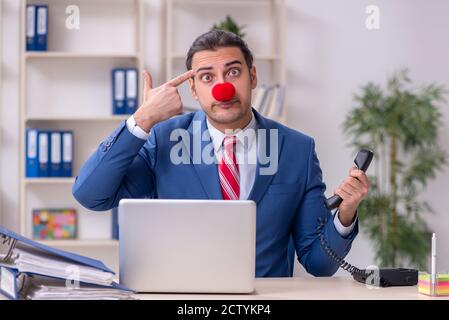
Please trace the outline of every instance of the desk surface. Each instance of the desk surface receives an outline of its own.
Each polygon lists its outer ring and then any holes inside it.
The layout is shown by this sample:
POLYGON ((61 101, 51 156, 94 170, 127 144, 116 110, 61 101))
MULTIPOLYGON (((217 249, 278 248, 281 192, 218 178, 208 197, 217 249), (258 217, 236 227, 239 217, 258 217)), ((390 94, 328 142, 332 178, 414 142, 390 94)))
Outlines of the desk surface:
MULTIPOLYGON (((349 300, 353 299, 370 300, 426 300, 430 299, 443 300, 449 300, 449 297, 430 297, 425 295, 419 294, 417 286, 407 287, 376 288, 372 289, 368 288, 363 284, 356 282, 350 278, 342 277, 316 278, 308 277, 302 278, 256 278, 255 292, 251 294, 162 294, 136 294, 134 298, 145 300, 162 300, 166 299, 177 300, 249 300, 253 299, 268 300, 275 300, 279 299, 284 300, 294 299, 301 300, 321 300, 338 299, 349 300)), ((0 294, 0 301, 7 298, 0 294)))
POLYGON ((449 299, 449 297, 431 297, 418 293, 418 286, 408 287, 368 288, 363 284, 346 277, 335 277, 321 278, 305 277, 303 278, 256 278, 255 293, 245 295, 239 294, 138 294, 134 296, 141 300, 157 299, 161 300, 166 299, 194 300, 196 299, 211 300, 220 299, 224 300, 233 299, 237 300, 256 299, 267 299, 274 300, 278 299, 287 300, 291 299, 306 300, 349 299, 375 300, 379 299, 390 300, 408 300, 449 299))

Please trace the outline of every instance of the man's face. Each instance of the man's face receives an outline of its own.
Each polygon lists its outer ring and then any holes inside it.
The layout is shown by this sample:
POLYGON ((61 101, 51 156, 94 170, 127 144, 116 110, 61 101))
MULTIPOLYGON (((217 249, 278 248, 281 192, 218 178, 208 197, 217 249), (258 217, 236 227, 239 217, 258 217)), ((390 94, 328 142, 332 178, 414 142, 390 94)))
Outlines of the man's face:
POLYGON ((257 84, 256 70, 254 66, 249 70, 242 52, 239 47, 224 47, 214 50, 216 51, 206 50, 197 52, 193 55, 192 64, 192 68, 196 73, 194 79, 189 79, 191 94, 198 101, 209 118, 216 123, 224 125, 231 125, 237 123, 243 119, 247 118, 249 112, 251 112, 251 90, 256 88, 257 84), (230 82, 235 86, 236 92, 234 97, 231 101, 222 102, 215 100, 212 94, 212 89, 217 83, 230 82))

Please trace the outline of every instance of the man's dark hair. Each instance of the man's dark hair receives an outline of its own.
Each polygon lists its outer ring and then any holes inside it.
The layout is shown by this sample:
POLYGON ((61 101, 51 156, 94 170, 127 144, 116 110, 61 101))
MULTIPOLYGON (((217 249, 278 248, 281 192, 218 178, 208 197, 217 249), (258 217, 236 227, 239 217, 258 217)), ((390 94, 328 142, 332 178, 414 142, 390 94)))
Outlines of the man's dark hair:
POLYGON ((190 48, 188 52, 186 60, 186 66, 189 71, 192 67, 192 59, 195 53, 200 51, 209 50, 213 51, 219 48, 226 47, 238 47, 242 52, 244 56, 247 66, 251 68, 253 64, 253 55, 249 49, 246 43, 242 38, 231 32, 226 31, 218 29, 212 29, 212 30, 201 35, 195 39, 190 48))

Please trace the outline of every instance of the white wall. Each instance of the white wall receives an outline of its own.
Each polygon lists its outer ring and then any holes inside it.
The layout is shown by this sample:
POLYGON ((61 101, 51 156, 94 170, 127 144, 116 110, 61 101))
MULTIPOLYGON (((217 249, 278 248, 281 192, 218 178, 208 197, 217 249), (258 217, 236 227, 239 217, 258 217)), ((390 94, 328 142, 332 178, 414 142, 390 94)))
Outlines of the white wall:
MULTIPOLYGON (((418 83, 436 81, 449 87, 449 40, 447 36, 449 4, 447 0, 389 0, 366 1, 362 0, 287 0, 287 30, 286 53, 288 88, 287 101, 290 125, 314 137, 329 195, 345 176, 354 156, 347 146, 340 127, 345 115, 352 106, 352 94, 363 84, 369 81, 384 83, 387 75, 404 66, 411 68, 411 77, 418 83), (381 29, 376 31, 370 31, 365 28, 365 7, 370 4, 379 5, 381 12, 381 29)), ((17 230, 18 166, 18 92, 19 38, 18 0, 4 0, 3 13, 3 91, 1 117, 1 184, 3 224, 17 230)), ((447 170, 430 184, 424 196, 437 212, 427 220, 432 230, 438 233, 440 247, 439 268, 449 270, 449 253, 443 244, 449 244, 449 215, 444 211, 449 205, 448 190, 444 183, 449 180, 449 170, 447 170)), ((163 74, 160 49, 164 39, 160 35, 161 19, 161 6, 159 0, 145 0, 145 47, 146 67, 154 74, 156 84, 161 83, 163 74)), ((374 262, 368 239, 361 234, 347 259, 359 266, 365 266, 374 262)), ((449 150, 449 111, 447 105, 443 110, 445 127, 441 130, 440 144, 449 150)))
MULTIPOLYGON (((436 81, 449 87, 449 40, 446 33, 449 28, 449 2, 442 0, 424 1, 420 0, 372 1, 349 0, 333 1, 303 0, 299 1, 288 1, 287 20, 287 55, 288 77, 291 87, 288 94, 289 118, 292 126, 309 134, 315 138, 325 180, 328 186, 329 194, 345 176, 353 157, 341 132, 341 125, 347 112, 352 106, 352 95, 359 86, 371 80, 376 82, 385 83, 386 76, 403 66, 410 67, 412 78, 419 83, 436 81), (370 31, 365 28, 365 9, 370 3, 380 6, 381 20, 380 30, 370 31)), ((445 211, 449 204, 448 189, 445 184, 449 178, 449 170, 447 169, 434 182, 430 183, 425 197, 435 209, 436 215, 427 217, 430 228, 438 234, 440 246, 440 256, 439 267, 449 271, 449 251, 443 244, 449 244, 449 217, 445 211)), ((361 236, 354 244, 347 260, 364 267, 373 262, 367 241, 361 236)), ((445 127, 441 130, 440 143, 445 149, 449 149, 449 106, 445 106, 443 110, 445 127)))

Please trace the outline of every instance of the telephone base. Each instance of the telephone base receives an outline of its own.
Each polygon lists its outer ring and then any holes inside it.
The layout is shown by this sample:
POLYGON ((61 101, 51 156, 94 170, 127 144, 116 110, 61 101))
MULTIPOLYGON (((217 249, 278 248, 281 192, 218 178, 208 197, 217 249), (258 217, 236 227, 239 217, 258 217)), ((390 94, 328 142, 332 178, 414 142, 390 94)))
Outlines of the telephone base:
POLYGON ((361 272, 354 273, 353 276, 354 280, 365 284, 377 286, 381 287, 400 286, 415 286, 418 282, 418 270, 414 269, 400 268, 380 268, 376 269, 360 270, 361 272))

